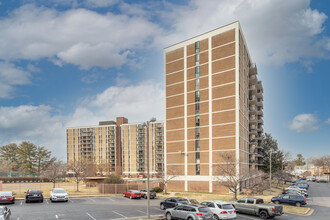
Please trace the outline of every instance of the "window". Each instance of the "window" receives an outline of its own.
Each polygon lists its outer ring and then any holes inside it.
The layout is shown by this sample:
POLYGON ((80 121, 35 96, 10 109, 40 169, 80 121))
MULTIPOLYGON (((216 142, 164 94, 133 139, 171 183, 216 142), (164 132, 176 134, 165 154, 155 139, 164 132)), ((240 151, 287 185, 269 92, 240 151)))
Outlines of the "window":
POLYGON ((200 137, 200 128, 196 128, 196 139, 199 139, 200 137))
POLYGON ((195 105, 195 113, 198 114, 200 113, 200 105, 201 104, 197 103, 195 105))
POLYGON ((254 199, 247 199, 247 204, 254 204, 254 199))
POLYGON ((199 53, 200 46, 200 42, 198 41, 196 42, 195 43, 195 53, 199 53))
POLYGON ((209 202, 208 207, 212 208, 216 208, 215 207, 214 203, 210 203, 209 202))
POLYGON ((195 102, 200 102, 200 91, 195 91, 195 102))
POLYGON ((195 90, 199 90, 200 88, 199 78, 198 77, 195 81, 195 90))
POLYGON ((195 143, 195 149, 196 151, 200 151, 200 140, 196 140, 195 143))
POLYGON ((199 66, 196 66, 195 69, 195 77, 198 78, 199 76, 200 70, 199 66))
POLYGON ((283 199, 289 199, 289 195, 285 195, 284 194, 283 199))
POLYGON ((200 175, 200 164, 196 164, 196 175, 200 175))
POLYGON ((199 64, 199 53, 195 55, 195 65, 198 66, 199 64))
POLYGON ((201 116, 197 115, 196 114, 195 121, 196 126, 200 126, 200 117, 201 116))
POLYGON ((183 210, 183 206, 178 206, 174 209, 177 210, 183 210))
POLYGON ((239 203, 245 203, 246 199, 244 198, 237 201, 239 203))

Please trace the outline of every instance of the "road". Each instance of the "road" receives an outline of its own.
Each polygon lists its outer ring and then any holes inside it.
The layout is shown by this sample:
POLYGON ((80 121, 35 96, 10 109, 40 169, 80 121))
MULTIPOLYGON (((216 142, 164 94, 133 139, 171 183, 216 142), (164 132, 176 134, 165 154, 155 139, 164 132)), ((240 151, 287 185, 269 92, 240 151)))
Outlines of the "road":
MULTIPOLYGON (((120 219, 133 217, 146 216, 146 200, 143 199, 139 200, 132 200, 117 196, 115 197, 75 198, 66 203, 62 202, 52 203, 47 199, 45 199, 44 203, 24 203, 24 201, 16 201, 16 204, 7 206, 12 210, 12 220, 46 220, 50 219, 85 220, 97 220, 120 219)), ((307 207, 311 207, 316 211, 310 216, 306 216, 294 215, 286 213, 275 219, 284 220, 329 220, 330 200, 330 184, 316 183, 311 183, 309 191, 309 198, 307 198, 307 207)), ((160 199, 151 200, 151 215, 160 215, 165 213, 159 209, 160 199)), ((255 216, 239 214, 237 219, 242 220, 256 220, 260 218, 255 216)))

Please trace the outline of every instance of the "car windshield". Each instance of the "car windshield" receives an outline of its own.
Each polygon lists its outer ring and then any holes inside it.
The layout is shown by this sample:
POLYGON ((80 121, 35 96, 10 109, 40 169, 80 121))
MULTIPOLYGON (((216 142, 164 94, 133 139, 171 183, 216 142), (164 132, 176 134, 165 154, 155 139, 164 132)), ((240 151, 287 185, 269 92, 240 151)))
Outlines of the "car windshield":
POLYGON ((56 193, 66 193, 66 191, 62 189, 57 189, 52 192, 56 193))
POLYGON ((190 199, 190 203, 195 204, 199 204, 199 202, 195 199, 190 199))
POLYGON ((1 207, 0 211, 0 215, 3 215, 3 211, 1 207))
POLYGON ((139 191, 135 190, 130 191, 133 193, 139 193, 139 191))
POLYGON ((188 200, 183 198, 178 198, 179 202, 188 202, 188 200))
POLYGON ((12 196, 12 192, 0 192, 0 196, 12 196))
POLYGON ((229 210, 230 209, 234 209, 234 207, 230 204, 221 204, 223 205, 217 204, 217 206, 221 209, 229 210))
POLYGON ((30 190, 30 193, 41 193, 41 191, 39 190, 30 190))
POLYGON ((200 211, 198 212, 208 213, 209 211, 209 209, 205 207, 201 207, 197 209, 200 211))

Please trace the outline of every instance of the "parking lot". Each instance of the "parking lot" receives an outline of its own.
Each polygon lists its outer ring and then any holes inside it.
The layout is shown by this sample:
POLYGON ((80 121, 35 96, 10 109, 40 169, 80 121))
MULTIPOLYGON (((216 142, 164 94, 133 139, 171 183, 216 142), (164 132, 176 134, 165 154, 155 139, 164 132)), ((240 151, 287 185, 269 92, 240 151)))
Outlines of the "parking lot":
MULTIPOLYGON (((101 197, 79 198, 72 198, 67 202, 60 202, 52 203, 46 198, 43 203, 26 203, 21 200, 17 200, 15 204, 7 206, 11 209, 12 215, 11 219, 18 220, 45 220, 49 219, 92 220, 123 219, 134 217, 139 217, 146 216, 147 212, 145 199, 135 199, 131 200, 127 198, 118 196, 114 197, 101 197)), ((294 215, 286 213, 276 219, 286 220, 319 219, 317 220, 328 219, 328 211, 330 207, 330 184, 312 183, 308 194, 310 195, 307 199, 308 206, 315 210, 311 216, 304 216, 294 215)), ((161 199, 153 199, 151 202, 151 215, 160 215, 164 214, 164 211, 160 210, 159 206, 161 199)), ((241 219, 254 220, 259 218, 255 216, 238 214, 237 219, 241 219)))

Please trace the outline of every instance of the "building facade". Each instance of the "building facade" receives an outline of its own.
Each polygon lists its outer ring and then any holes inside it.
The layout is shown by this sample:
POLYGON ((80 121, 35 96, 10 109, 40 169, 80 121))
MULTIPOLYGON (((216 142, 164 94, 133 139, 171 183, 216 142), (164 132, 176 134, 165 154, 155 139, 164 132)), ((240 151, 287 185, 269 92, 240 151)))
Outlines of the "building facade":
POLYGON ((128 178, 145 177, 147 172, 147 150, 149 146, 149 171, 152 176, 156 176, 163 172, 164 167, 163 162, 164 148, 163 135, 164 137, 163 128, 163 122, 152 121, 147 123, 137 123, 125 124, 121 125, 121 130, 122 160, 122 167, 123 175, 128 178))
POLYGON ((71 166, 82 162, 89 165, 94 168, 93 172, 97 174, 107 175, 112 173, 121 174, 121 153, 120 140, 121 130, 118 131, 118 126, 120 129, 120 125, 128 122, 126 118, 118 117, 117 122, 111 121, 99 122, 99 126, 87 126, 81 127, 67 128, 67 162, 69 166, 71 166))
POLYGON ((228 25, 176 44, 164 49, 165 57, 165 81, 166 95, 165 99, 166 107, 164 124, 165 128, 165 175, 175 175, 174 179, 167 185, 169 190, 189 191, 220 192, 224 190, 218 180, 223 177, 217 168, 223 164, 223 155, 232 155, 233 161, 236 165, 236 176, 244 175, 259 169, 261 163, 262 143, 260 138, 263 132, 262 111, 263 106, 262 87, 261 82, 257 80, 257 69, 250 56, 238 21, 228 25))

